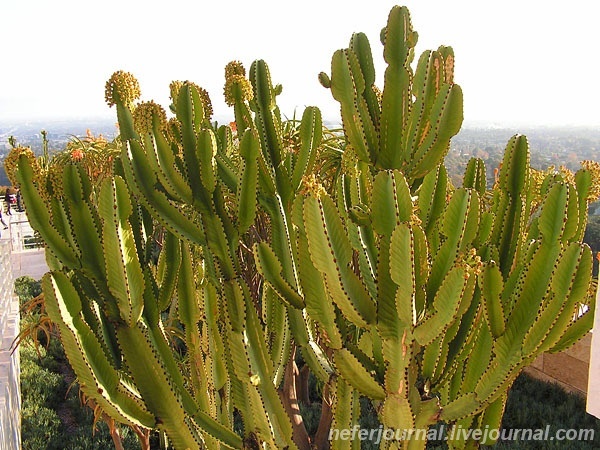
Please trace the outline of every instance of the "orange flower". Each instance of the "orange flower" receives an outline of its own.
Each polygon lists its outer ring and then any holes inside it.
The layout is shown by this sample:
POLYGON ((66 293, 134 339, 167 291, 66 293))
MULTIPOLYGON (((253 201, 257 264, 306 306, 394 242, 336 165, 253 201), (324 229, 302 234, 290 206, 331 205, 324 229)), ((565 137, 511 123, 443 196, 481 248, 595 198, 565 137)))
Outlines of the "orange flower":
POLYGON ((83 159, 84 155, 83 151, 80 149, 76 149, 71 152, 71 158, 75 161, 80 161, 83 159))

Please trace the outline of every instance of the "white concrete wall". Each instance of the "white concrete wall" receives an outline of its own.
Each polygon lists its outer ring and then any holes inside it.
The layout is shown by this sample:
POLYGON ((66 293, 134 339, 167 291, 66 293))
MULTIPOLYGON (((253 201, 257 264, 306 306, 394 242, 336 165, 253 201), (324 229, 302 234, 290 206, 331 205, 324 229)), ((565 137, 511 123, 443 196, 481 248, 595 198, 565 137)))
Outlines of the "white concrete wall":
POLYGON ((590 360, 589 373, 587 404, 587 411, 591 414, 599 418, 600 418, 600 290, 599 288, 596 298, 595 321, 592 333, 592 339, 590 360))
POLYGON ((19 450, 21 446, 21 425, 20 414, 21 410, 20 387, 20 368, 19 351, 11 352, 13 343, 19 331, 19 305, 18 300, 14 293, 14 286, 11 265, 11 242, 3 238, 0 242, 0 450, 19 450))

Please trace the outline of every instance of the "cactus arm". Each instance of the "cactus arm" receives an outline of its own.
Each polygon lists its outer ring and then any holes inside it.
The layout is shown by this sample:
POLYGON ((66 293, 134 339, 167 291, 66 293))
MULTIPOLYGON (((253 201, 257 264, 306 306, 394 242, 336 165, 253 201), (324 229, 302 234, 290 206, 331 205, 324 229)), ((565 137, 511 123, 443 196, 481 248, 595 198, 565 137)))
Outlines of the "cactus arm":
POLYGON ((240 144, 240 154, 244 161, 244 167, 238 193, 238 229, 241 235, 246 231, 254 221, 256 215, 257 199, 258 169, 259 142, 255 133, 249 129, 243 134, 240 144))
POLYGON ((202 183, 202 178, 198 175, 203 172, 198 159, 197 148, 197 139, 196 134, 204 115, 204 109, 197 89, 191 83, 187 82, 182 84, 177 94, 176 107, 177 118, 181 124, 181 130, 183 153, 185 164, 187 182, 191 189, 194 199, 198 200, 206 197, 202 183))
POLYGON ((82 389, 100 405, 111 416, 127 423, 133 423, 146 428, 153 428, 155 424, 154 417, 148 411, 140 400, 135 398, 119 381, 119 375, 104 353, 101 345, 85 322, 81 319, 81 302, 80 297, 68 278, 60 272, 50 272, 44 276, 42 283, 45 294, 47 311, 53 322, 57 324, 61 331, 61 338, 66 340, 65 351, 78 377, 82 389))
POLYGON ((548 286, 555 268, 555 263, 561 253, 560 245, 561 233, 564 227, 564 222, 566 211, 566 194, 567 190, 564 184, 556 183, 549 192, 540 217, 539 224, 542 238, 529 263, 527 270, 517 288, 518 297, 510 314, 507 318, 506 333, 497 340, 504 345, 512 345, 524 338, 524 334, 532 324, 547 292, 548 286))
MULTIPOLYGON (((333 403, 332 408, 333 417, 331 425, 331 429, 338 430, 352 429, 352 422, 357 419, 353 417, 354 407, 354 403, 359 399, 355 399, 354 390, 343 378, 336 378, 332 385, 332 391, 334 394, 332 399, 333 403)), ((349 450, 351 445, 350 440, 336 439, 330 441, 331 450, 349 450)))
MULTIPOLYGON (((356 54, 359 65, 365 81, 365 89, 363 93, 364 100, 368 110, 368 116, 372 125, 372 130, 375 134, 379 127, 379 123, 381 112, 375 86, 376 75, 370 45, 367 36, 363 33, 354 33, 351 38, 350 49, 356 54)), ((374 136, 368 140, 374 147, 376 136, 374 136)), ((368 117, 364 113, 363 117, 368 117)))
POLYGON ((105 266, 97 217, 94 216, 84 189, 81 175, 76 166, 69 165, 64 168, 63 175, 63 181, 64 195, 70 200, 67 205, 68 207, 69 227, 73 234, 75 242, 86 244, 86 252, 80 252, 81 256, 81 264, 84 270, 94 277, 102 280, 105 276, 105 266))
POLYGON ((475 189, 481 197, 486 193, 486 185, 487 181, 486 175, 485 164, 483 160, 479 158, 471 158, 468 163, 463 178, 463 186, 467 188, 475 189))
POLYGON ((52 220, 52 224, 58 232, 65 240, 71 248, 77 248, 77 244, 71 231, 71 227, 69 223, 69 218, 66 209, 67 205, 63 204, 59 198, 53 196, 50 200, 50 204, 48 206, 48 211, 52 220))
MULTIPOLYGON (((197 404, 200 411, 211 412, 211 401, 209 397, 208 383, 204 360, 200 346, 199 323, 202 318, 202 306, 199 301, 199 295, 202 291, 197 291, 194 279, 191 254, 189 246, 186 242, 182 242, 181 247, 182 260, 177 289, 178 297, 178 307, 179 317, 184 327, 187 356, 187 362, 189 373, 189 388, 193 394, 194 402, 182 398, 184 408, 189 411, 190 407, 185 404, 193 406, 197 404)), ((182 391, 186 388, 182 385, 178 388, 182 391)), ((188 397, 187 391, 182 397, 188 397)), ((210 435, 204 439, 211 439, 210 435)), ((205 445, 210 446, 210 442, 205 445)))
POLYGON ((117 176, 113 181, 107 181, 102 185, 99 202, 99 212, 103 221, 102 233, 104 253, 104 258, 107 262, 106 271, 108 288, 116 300, 121 316, 130 326, 136 323, 141 316, 143 309, 144 278, 141 266, 136 254, 137 250, 135 245, 132 229, 128 219, 132 212, 132 208, 125 182, 117 176))
POLYGON ((319 201, 313 197, 308 197, 304 203, 304 211, 305 227, 308 240, 310 253, 316 268, 325 275, 325 282, 334 300, 338 306, 351 321, 362 327, 373 322, 376 316, 376 309, 364 286, 348 266, 351 258, 351 246, 344 233, 340 218, 331 199, 324 197, 319 201))
POLYGON ((203 128, 196 135, 196 154, 200 170, 199 175, 202 185, 206 191, 213 192, 216 186, 217 181, 215 176, 216 162, 215 158, 217 147, 216 138, 212 130, 203 128))
POLYGON ((217 172, 220 179, 227 188, 232 192, 237 192, 238 188, 238 177, 237 170, 234 165, 230 158, 222 152, 218 151, 215 157, 217 164, 217 172))
POLYGON ((423 224, 423 227, 427 235, 430 236, 434 225, 443 212, 447 199, 448 178, 446 169, 444 165, 440 165, 435 171, 431 171, 424 179, 419 189, 418 198, 418 206, 419 216, 423 224))
POLYGON ((528 185, 529 162, 529 150, 527 140, 524 136, 515 135, 511 138, 506 147, 504 156, 498 179, 498 187, 495 211, 497 220, 492 231, 491 240, 498 247, 500 266, 505 277, 512 266, 522 244, 522 238, 516 235, 523 226, 529 215, 524 196, 524 191, 528 185))
POLYGON ((410 163, 410 157, 422 141, 429 130, 431 124, 427 122, 427 115, 435 98, 440 85, 443 80, 441 71, 440 56, 437 52, 427 51, 421 54, 418 62, 416 71, 412 81, 412 93, 415 99, 407 124, 406 131, 405 148, 403 148, 404 156, 402 163, 406 164, 410 163))
POLYGON ((374 180, 371 202, 372 206, 372 217, 373 229, 378 233, 387 236, 391 235, 397 223, 409 221, 412 213, 412 202, 409 188, 403 175, 398 171, 390 172, 382 171, 377 174, 374 180))
POLYGON ((463 348, 471 344, 469 342, 472 337, 472 330, 470 330, 472 323, 472 319, 473 305, 479 305, 480 301, 480 295, 477 286, 476 276, 471 275, 467 281, 463 294, 456 320, 448 326, 447 330, 442 334, 440 341, 440 346, 436 349, 437 357, 431 379, 432 383, 437 384, 442 383, 444 379, 448 379, 456 368, 456 360, 448 359, 452 349, 454 351, 458 345, 464 351, 458 354, 459 359, 469 354, 463 348), (465 333, 465 328, 462 328, 463 320, 468 326, 469 332, 465 333))
POLYGON ((497 338, 503 334, 505 330, 505 314, 501 296, 504 285, 502 275, 497 264, 491 261, 484 268, 481 277, 479 278, 482 295, 484 302, 484 310, 486 319, 492 335, 497 338))
POLYGON ((381 412, 381 419, 385 426, 395 429, 408 430, 414 429, 414 411, 404 393, 400 394, 392 393, 385 398, 381 412))
POLYGON ((575 175, 575 184, 579 202, 579 215, 580 219, 578 222, 578 227, 576 232, 574 233, 573 240, 581 242, 585 233, 587 222, 587 216, 589 197, 590 189, 592 185, 592 177, 590 171, 587 169, 579 169, 575 175))
POLYGON ((441 420, 450 422, 464 418, 481 408, 481 403, 474 392, 470 392, 460 396, 443 407, 439 418, 441 420))
MULTIPOLYGON (((508 395, 506 392, 505 394, 500 396, 493 402, 482 412, 479 423, 479 429, 500 429, 508 395)), ((479 444, 483 445, 492 446, 496 444, 497 440, 491 440, 487 434, 487 440, 482 439, 479 444)))
POLYGON ((455 191, 448 204, 441 225, 441 231, 446 236, 446 240, 438 250, 434 260, 432 264, 431 273, 427 286, 427 296, 430 300, 441 284, 443 278, 449 271, 454 264, 459 252, 464 251, 469 244, 475 239, 479 220, 479 203, 476 191, 461 189, 455 191))
POLYGON ((267 283, 263 286, 262 301, 262 311, 261 318, 264 324, 264 332, 269 354, 274 366, 273 379, 274 386, 280 386, 292 350, 291 331, 288 323, 287 308, 279 299, 279 297, 267 283))
POLYGON ((249 77, 253 87, 257 113, 256 117, 257 125, 263 148, 266 152, 265 157, 270 162, 277 172, 283 159, 283 155, 280 129, 280 121, 276 112, 275 94, 268 67, 263 60, 258 60, 253 62, 249 71, 249 77))
MULTIPOLYGON (((405 318, 398 315, 400 291, 412 292, 410 284, 404 285, 398 290, 397 280, 393 272, 397 267, 393 267, 391 253, 398 250, 393 248, 388 239, 382 239, 379 246, 379 260, 377 266, 377 329, 382 340, 391 339, 398 341, 400 334, 400 326, 407 324, 402 320, 405 318)), ((410 272, 401 274, 410 276, 410 272)))
POLYGON ((218 260, 220 269, 222 272, 222 276, 226 279, 231 279, 235 277, 234 259, 230 252, 230 248, 223 222, 218 215, 203 215, 203 225, 206 233, 207 245, 211 252, 218 260))
POLYGON ((261 274, 283 301, 294 308, 303 309, 305 305, 303 299, 293 287, 282 277, 281 270, 281 265, 273 251, 266 243, 262 242, 254 245, 254 253, 258 270, 261 274))
POLYGON ((564 183, 556 183, 549 191, 542 207, 542 212, 538 222, 538 226, 542 239, 548 242, 553 243, 560 240, 565 230, 567 215, 568 197, 569 191, 567 187, 564 183))
POLYGON ((429 114, 429 121, 431 127, 419 146, 415 151, 410 166, 410 171, 408 177, 413 180, 421 178, 435 168, 448 151, 450 139, 459 131, 462 125, 463 117, 463 95, 459 85, 448 85, 442 87, 429 114))
POLYGON ((248 340, 248 344, 247 348, 253 372, 259 377, 258 388, 260 390, 279 448, 287 446, 291 449, 296 448, 292 440, 292 424, 286 412, 279 396, 272 382, 273 372, 273 363, 269 356, 261 326, 255 309, 249 298, 246 294, 246 335, 248 340))
POLYGON ((586 303, 588 307, 588 311, 573 321, 560 338, 548 351, 552 353, 556 353, 567 349, 583 337, 589 330, 593 328, 594 320, 594 313, 596 302, 596 297, 595 293, 589 293, 586 303))
POLYGON ((415 327, 414 332, 415 337, 421 345, 427 345, 441 335, 454 320, 458 312, 463 295, 466 287, 469 274, 464 268, 456 267, 449 271, 448 275, 444 279, 438 291, 436 292, 433 304, 434 313, 427 317, 415 327))
POLYGON ((157 300, 157 304, 158 310, 162 312, 170 305, 172 297, 175 291, 177 278, 181 261, 180 242, 174 234, 166 232, 163 247, 158 259, 159 290, 157 300))
POLYGON ((340 104, 343 127, 348 141, 357 153, 359 160, 367 162, 371 160, 372 155, 371 152, 373 150, 368 148, 366 135, 362 118, 358 109, 358 101, 356 97, 364 92, 364 80, 358 66, 358 62, 354 53, 347 49, 335 51, 332 57, 331 64, 331 89, 332 95, 340 104))
POLYGON ((315 107, 308 107, 304 110, 300 126, 301 146, 294 165, 291 181, 291 188, 294 193, 300 187, 303 175, 311 173, 316 159, 317 149, 322 141, 322 120, 320 110, 315 107))
MULTIPOLYGON (((298 240, 296 247, 298 252, 298 269, 299 281, 306 305, 306 309, 309 316, 318 323, 322 330, 321 335, 324 339, 327 346, 334 349, 341 348, 342 345, 340 332, 335 322, 335 309, 331 302, 322 300, 328 298, 325 284, 319 272, 313 265, 308 248, 308 242, 304 228, 304 225, 301 220, 295 220, 299 229, 296 235, 298 240)), ((298 202, 299 209, 298 213, 300 218, 302 213, 302 203, 298 202)))
MULTIPOLYGON (((281 439, 278 443, 282 443, 284 433, 278 427, 277 437, 273 436, 270 424, 274 398, 270 395, 266 398, 261 397, 266 393, 272 394, 267 386, 272 387, 271 377, 273 373, 272 361, 265 359, 268 353, 264 347, 264 342, 258 343, 255 335, 245 336, 245 327, 253 322, 253 318, 247 319, 248 314, 255 314, 254 305, 247 305, 251 308, 246 308, 246 300, 244 296, 244 290, 238 280, 231 280, 225 284, 226 318, 226 348, 233 377, 232 382, 232 388, 238 390, 236 402, 246 425, 253 427, 246 432, 258 434, 261 439, 277 448, 274 439, 281 439), (256 349, 251 349, 246 344, 247 339, 253 339, 253 345, 258 345, 256 349), (266 361, 271 365, 257 367, 256 360, 266 361)), ((280 419, 285 422, 285 414, 280 419)))
POLYGON ((22 195, 28 211, 28 215, 32 228, 38 231, 46 243, 49 249, 59 260, 64 265, 71 268, 80 267, 79 256, 77 251, 69 245, 67 241, 52 224, 50 215, 40 195, 36 189, 33 179, 33 170, 25 156, 20 156, 18 164, 18 178, 20 183, 22 195))
POLYGON ((349 384, 357 390, 372 399, 381 400, 385 399, 386 395, 383 388, 373 377, 356 357, 345 347, 334 352, 334 364, 339 373, 346 381, 349 384))
POLYGON ((221 335, 218 323, 219 317, 218 302, 219 298, 215 286, 209 282, 205 282, 202 288, 204 300, 206 323, 208 331, 210 351, 213 357, 213 383, 216 390, 220 390, 226 385, 228 378, 227 369, 225 361, 223 336, 221 335))
MULTIPOLYGON (((580 210, 579 197, 575 187, 572 183, 566 184, 567 190, 567 217, 570 218, 566 221, 562 237, 562 242, 567 243, 572 242, 578 232, 580 222, 586 222, 586 219, 580 218, 580 210)), ((577 243, 582 240, 577 239, 577 243)))
POLYGON ((276 448, 275 444, 272 438, 269 424, 266 412, 256 386, 246 381, 249 378, 248 373, 249 364, 246 353, 243 349, 243 345, 242 336, 229 329, 224 337, 224 342, 229 368, 232 375, 231 380, 231 393, 233 402, 238 409, 243 419, 245 429, 248 429, 247 434, 256 436, 272 446, 271 448, 276 448))
POLYGON ((143 150, 137 141, 129 141, 128 148, 131 155, 131 160, 127 153, 124 154, 123 161, 124 173, 129 187, 135 192, 139 193, 142 201, 157 219, 170 231, 179 237, 196 243, 201 244, 205 241, 205 237, 201 229, 194 223, 181 211, 176 207, 170 203, 165 194, 155 189, 154 183, 156 178, 143 161, 145 158, 143 150))
MULTIPOLYGON (((132 327, 118 327, 117 334, 124 356, 132 376, 146 404, 157 418, 158 428, 166 432, 172 444, 177 448, 196 448, 201 445, 191 425, 186 419, 186 415, 178 395, 168 374, 161 364, 155 351, 139 326, 132 327)), ((232 448, 242 448, 241 438, 204 413, 199 411, 194 416, 195 421, 202 430, 232 448)))
MULTIPOLYGON (((527 354, 533 353, 534 349, 538 353, 551 349, 573 325, 574 316, 579 314, 579 306, 586 303, 588 297, 592 271, 592 257, 591 250, 586 246, 582 246, 577 243, 571 243, 559 260, 551 281, 551 292, 555 295, 549 295, 536 321, 530 329, 523 343, 523 351, 527 354)), ((588 310, 584 315, 590 314, 588 310)), ((582 320, 578 316, 576 320, 582 320)))
POLYGON ((395 6, 390 12, 387 25, 383 32, 384 58, 388 65, 385 71, 380 130, 380 151, 377 164, 384 168, 399 168, 401 163, 405 158, 402 150, 407 121, 409 116, 411 100, 410 84, 412 73, 410 66, 410 61, 417 38, 417 34, 413 31, 409 13, 406 7, 395 6))
POLYGON ((350 69, 358 82, 355 86, 354 96, 355 100, 355 107, 360 117, 360 122, 366 146, 369 151, 371 161, 375 161, 377 157, 379 140, 378 130, 375 128, 378 125, 380 113, 378 100, 374 85, 375 79, 375 74, 370 47, 367 37, 364 33, 354 33, 351 38, 348 50, 350 69))
POLYGON ((191 251, 189 244, 183 240, 181 243, 181 265, 177 283, 178 311, 181 322, 188 329, 193 329, 197 328, 198 324, 202 317, 201 306, 197 297, 197 290, 194 279, 191 251))
POLYGON ((183 201, 189 203, 193 202, 192 192, 190 187, 177 167, 176 160, 171 146, 165 137, 163 130, 159 129, 155 126, 152 135, 154 145, 148 147, 149 160, 154 162, 155 166, 155 170, 162 174, 159 178, 163 184, 172 186, 172 190, 177 193, 177 197, 183 201))

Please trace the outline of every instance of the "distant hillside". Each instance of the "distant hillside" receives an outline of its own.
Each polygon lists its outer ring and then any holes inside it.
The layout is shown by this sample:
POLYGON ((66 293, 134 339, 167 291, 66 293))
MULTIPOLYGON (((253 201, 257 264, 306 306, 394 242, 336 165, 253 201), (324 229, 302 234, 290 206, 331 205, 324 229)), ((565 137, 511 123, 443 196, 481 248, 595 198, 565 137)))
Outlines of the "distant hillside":
MULTIPOLYGON (((455 184, 459 184, 465 167, 470 157, 479 157, 485 161, 490 181, 494 170, 500 163, 505 146, 510 137, 517 133, 526 135, 529 141, 532 155, 532 166, 540 169, 553 165, 557 167, 563 165, 572 170, 579 169, 579 161, 588 159, 600 161, 600 128, 574 127, 544 127, 532 128, 474 127, 467 124, 452 141, 450 150, 446 160, 447 166, 455 184)), ((4 159, 10 150, 8 140, 10 136, 14 136, 19 144, 30 147, 39 155, 42 149, 41 130, 47 130, 51 152, 61 150, 74 136, 83 137, 89 129, 94 135, 101 134, 109 140, 114 138, 118 133, 115 120, 107 119, 77 119, 56 121, 50 120, 44 122, 40 121, 15 124, 0 122, 0 161, 4 159)), ((0 187, 9 183, 4 171, 0 169, 0 187)), ((325 122, 328 127, 339 128, 339 122, 329 120, 325 122)), ((216 117, 217 123, 228 123, 231 119, 227 117, 216 117)))

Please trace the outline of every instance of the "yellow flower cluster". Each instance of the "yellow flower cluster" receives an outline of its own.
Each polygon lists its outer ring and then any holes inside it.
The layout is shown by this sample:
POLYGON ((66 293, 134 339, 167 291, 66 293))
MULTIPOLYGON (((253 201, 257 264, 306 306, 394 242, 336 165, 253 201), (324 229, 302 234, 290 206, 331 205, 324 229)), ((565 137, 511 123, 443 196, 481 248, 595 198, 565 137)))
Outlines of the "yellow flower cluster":
POLYGON ((12 185, 14 186, 18 185, 17 175, 18 162, 21 155, 25 155, 29 160, 32 167, 33 167, 34 173, 39 174, 41 169, 33 151, 28 147, 18 146, 13 148, 5 159, 4 162, 5 171, 12 185))
MULTIPOLYGON (((531 188, 540 202, 542 196, 541 191, 544 180, 549 176, 560 176, 566 182, 574 185, 576 174, 564 166, 560 166, 557 170, 553 165, 544 170, 540 170, 530 169, 531 188)), ((589 160, 585 160, 580 163, 583 170, 587 170, 591 176, 591 182, 586 200, 588 204, 600 199, 600 163, 589 160)))
POLYGON ((167 132, 170 140, 176 142, 181 142, 181 134, 182 136, 181 127, 181 123, 174 116, 168 120, 167 127, 167 132))
POLYGON ((166 113, 162 107, 153 101, 139 103, 133 113, 134 126, 139 133, 150 133, 155 126, 160 130, 166 129, 167 124, 166 113))
POLYGON ((48 201, 50 200, 50 195, 45 188, 51 189, 54 194, 62 192, 63 178, 63 172, 64 166, 57 164, 51 164, 48 168, 46 175, 46 183, 44 183, 44 189, 40 189, 40 193, 45 200, 48 201))
POLYGON ((326 191, 315 174, 311 174, 309 175, 305 175, 302 179, 302 193, 306 195, 307 194, 312 194, 314 197, 319 198, 326 195, 326 191))
POLYGON ((342 173, 348 176, 353 177, 358 176, 358 170, 357 165, 358 157, 353 145, 347 144, 342 154, 341 165, 341 169, 342 173))
POLYGON ((600 163, 595 161, 589 160, 585 160, 581 162, 582 168, 589 171, 591 175, 592 181, 587 199, 588 203, 596 201, 600 198, 600 163))
POLYGON ((132 107, 134 101, 138 99, 141 95, 141 93, 138 80, 130 73, 122 71, 116 71, 107 82, 105 88, 105 99, 108 105, 112 106, 119 101, 128 107, 132 107))
POLYGON ((225 68, 225 79, 224 94, 226 105, 233 106, 238 101, 250 101, 253 97, 253 92, 252 87, 249 81, 246 77, 246 72, 240 61, 232 61, 227 64, 225 68))
POLYGON ((176 105, 179 94, 180 88, 186 84, 192 88, 196 89, 201 100, 204 108, 204 119, 210 120, 213 114, 213 109, 211 100, 209 95, 207 91, 201 87, 194 83, 189 81, 181 82, 183 81, 172 81, 170 84, 170 96, 173 103, 176 105))

